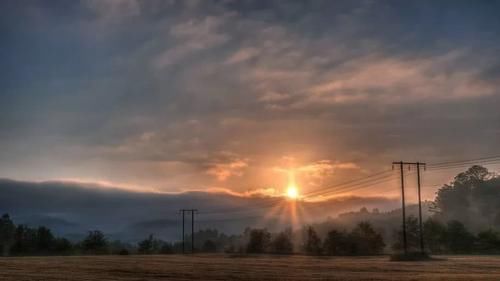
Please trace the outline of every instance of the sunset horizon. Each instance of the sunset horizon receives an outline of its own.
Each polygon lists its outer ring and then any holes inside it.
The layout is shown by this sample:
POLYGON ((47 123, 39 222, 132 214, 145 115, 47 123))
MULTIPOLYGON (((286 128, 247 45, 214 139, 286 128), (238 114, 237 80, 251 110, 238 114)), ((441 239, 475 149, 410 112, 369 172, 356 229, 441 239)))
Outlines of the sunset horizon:
POLYGON ((496 267, 500 254, 500 0, 455 1, 327 0, 1 0, 0 9, 0 268, 9 268, 0 280, 43 280, 347 280, 498 280, 500 272, 496 267), (75 272, 75 276, 63 276, 54 271, 75 272))

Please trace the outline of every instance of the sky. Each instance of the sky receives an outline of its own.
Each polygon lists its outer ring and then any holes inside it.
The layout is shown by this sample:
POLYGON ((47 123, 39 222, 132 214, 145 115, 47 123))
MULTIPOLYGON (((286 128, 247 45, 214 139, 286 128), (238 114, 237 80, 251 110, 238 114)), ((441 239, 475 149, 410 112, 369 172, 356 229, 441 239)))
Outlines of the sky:
MULTIPOLYGON (((500 28, 500 1, 161 1, 157 0, 19 1, 0 1, 0 177, 19 180, 89 182, 135 190, 162 192, 201 191, 221 191, 243 195, 282 193, 292 180, 303 194, 389 169, 393 160, 418 161, 432 163, 498 155, 500 139, 500 28)), ((399 196, 398 181, 394 179, 374 187, 361 190, 356 195, 399 196)), ((425 198, 432 198, 437 186, 451 179, 457 173, 444 171, 425 176, 425 198)))

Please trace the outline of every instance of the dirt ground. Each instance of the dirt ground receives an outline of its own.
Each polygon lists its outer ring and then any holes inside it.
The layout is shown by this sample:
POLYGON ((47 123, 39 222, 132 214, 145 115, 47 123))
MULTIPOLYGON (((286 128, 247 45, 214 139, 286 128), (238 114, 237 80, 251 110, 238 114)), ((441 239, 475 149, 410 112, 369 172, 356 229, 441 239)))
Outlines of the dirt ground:
POLYGON ((0 280, 14 280, 18 281, 31 280, 41 281, 50 280, 236 280, 402 280, 500 280, 500 256, 465 256, 439 257, 439 261, 415 262, 390 262, 388 257, 342 257, 324 258, 301 256, 251 256, 203 255, 185 256, 173 255, 171 256, 95 256, 73 257, 34 257, 0 258, 0 280))

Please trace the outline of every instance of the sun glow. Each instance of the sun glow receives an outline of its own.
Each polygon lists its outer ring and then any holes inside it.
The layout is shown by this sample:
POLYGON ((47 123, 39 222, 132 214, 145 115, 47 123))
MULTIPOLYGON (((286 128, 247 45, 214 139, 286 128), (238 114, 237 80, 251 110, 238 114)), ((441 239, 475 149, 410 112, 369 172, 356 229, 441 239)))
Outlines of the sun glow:
POLYGON ((288 188, 287 186, 286 196, 290 199, 297 199, 299 196, 299 192, 297 187, 295 183, 295 176, 293 172, 294 171, 289 171, 288 178, 288 188))
POLYGON ((291 185, 292 186, 288 186, 287 190, 287 194, 288 198, 293 199, 294 199, 298 198, 299 194, 298 195, 298 190, 295 186, 291 185))

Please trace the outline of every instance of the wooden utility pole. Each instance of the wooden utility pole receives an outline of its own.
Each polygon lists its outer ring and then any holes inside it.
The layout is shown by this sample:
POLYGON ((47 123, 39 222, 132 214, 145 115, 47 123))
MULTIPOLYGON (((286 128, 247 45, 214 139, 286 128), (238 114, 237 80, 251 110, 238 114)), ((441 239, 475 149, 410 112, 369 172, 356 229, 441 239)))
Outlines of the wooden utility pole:
POLYGON ((191 239, 192 237, 191 246, 191 252, 193 255, 194 251, 194 214, 196 210, 192 209, 194 210, 191 210, 192 220, 192 226, 191 231, 192 235, 191 239))
POLYGON ((393 165, 399 165, 400 167, 401 180, 402 196, 402 207, 403 225, 402 223, 403 233, 404 253, 407 254, 407 246, 406 223, 405 204, 404 181, 404 175, 403 166, 407 164, 409 169, 414 164, 417 168, 417 177, 418 195, 419 217, 419 227, 420 249, 423 254, 425 250, 424 245, 422 218, 421 195, 421 182, 420 167, 423 166, 425 170, 426 163, 418 162, 406 162, 400 161, 398 162, 393 162, 393 165))
POLYGON ((402 223, 403 241, 404 253, 407 254, 407 243, 406 226, 406 222, 405 203, 404 182, 404 176, 403 165, 406 164, 402 161, 398 162, 393 162, 393 165, 400 165, 401 188, 402 200, 402 223))
POLYGON ((420 243, 421 253, 424 253, 425 250, 424 245, 423 229, 423 225, 421 199, 421 182, 420 167, 423 166, 425 171, 426 164, 424 163, 417 162, 416 164, 417 170, 417 184, 418 188, 419 214, 419 225, 420 239, 420 243))
POLYGON ((182 253, 185 253, 185 213, 188 212, 188 213, 191 212, 191 232, 192 236, 191 243, 191 253, 194 253, 194 214, 199 210, 195 209, 182 209, 181 208, 180 213, 182 213, 182 253))

